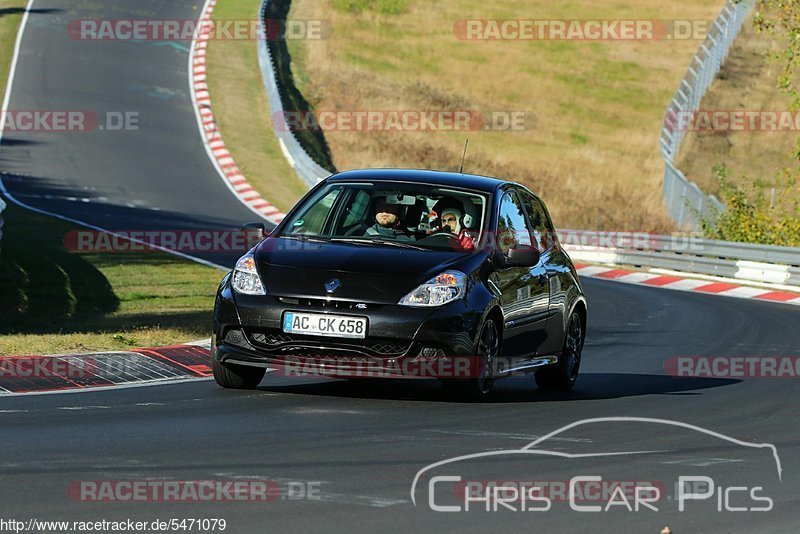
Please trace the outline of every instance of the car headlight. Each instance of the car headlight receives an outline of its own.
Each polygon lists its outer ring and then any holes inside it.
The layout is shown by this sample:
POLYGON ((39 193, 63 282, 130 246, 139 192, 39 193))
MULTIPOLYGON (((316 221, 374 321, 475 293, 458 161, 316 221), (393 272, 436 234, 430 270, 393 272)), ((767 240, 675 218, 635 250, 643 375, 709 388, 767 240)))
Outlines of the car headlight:
POLYGON ((460 298, 464 295, 466 288, 466 275, 458 271, 445 271, 421 285, 400 300, 399 304, 404 306, 425 307, 429 307, 440 306, 460 298))
POLYGON ((247 254, 238 260, 233 273, 232 282, 233 288, 238 292, 250 295, 265 295, 265 290, 263 285, 257 272, 254 258, 251 254, 247 254))

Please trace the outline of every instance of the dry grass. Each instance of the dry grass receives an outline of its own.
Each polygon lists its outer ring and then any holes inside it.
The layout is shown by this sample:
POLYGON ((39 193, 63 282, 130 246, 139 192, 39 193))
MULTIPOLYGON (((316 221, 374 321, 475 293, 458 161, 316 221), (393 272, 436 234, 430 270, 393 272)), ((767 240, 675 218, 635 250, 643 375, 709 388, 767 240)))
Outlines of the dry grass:
MULTIPOLYGON (((268 106, 258 63, 256 43, 252 40, 211 40, 208 49, 208 70, 209 90, 216 119, 223 138, 239 167, 254 187, 281 210, 287 211, 307 189, 284 158, 271 126, 270 111, 268 106)), ((253 20, 258 17, 260 0, 227 0, 218 4, 213 15, 214 19, 235 20, 253 20)))
MULTIPOLYGON (((779 170, 795 166, 792 155, 798 134, 790 132, 741 132, 688 133, 678 158, 678 166, 688 177, 706 191, 715 194, 719 193, 719 185, 712 172, 714 166, 724 163, 732 172, 731 179, 738 184, 757 183, 769 185, 779 170)), ((701 108, 707 110, 759 110, 780 111, 789 109, 790 99, 777 87, 777 77, 782 68, 781 63, 770 59, 765 54, 777 47, 773 38, 755 31, 751 23, 747 23, 741 35, 732 48, 728 59, 719 76, 702 102, 701 108)))
MULTIPOLYGON (((368 9, 355 14, 342 9, 343 0, 294 0, 290 18, 330 20, 334 30, 330 39, 289 43, 301 91, 317 110, 346 109, 436 109, 517 110, 535 113, 535 127, 519 132, 470 131, 470 148, 465 169, 519 180, 540 193, 547 202, 559 226, 666 231, 673 227, 664 210, 660 191, 664 165, 658 152, 658 136, 665 109, 699 44, 697 40, 642 42, 467 42, 454 38, 453 23, 464 18, 497 19, 714 19, 724 3, 720 0, 610 2, 584 0, 562 3, 539 0, 521 4, 515 1, 450 0, 394 2, 407 8, 399 14, 385 15, 368 9)), ((330 131, 325 134, 338 169, 379 166, 457 169, 466 134, 453 132, 365 133, 330 131)))

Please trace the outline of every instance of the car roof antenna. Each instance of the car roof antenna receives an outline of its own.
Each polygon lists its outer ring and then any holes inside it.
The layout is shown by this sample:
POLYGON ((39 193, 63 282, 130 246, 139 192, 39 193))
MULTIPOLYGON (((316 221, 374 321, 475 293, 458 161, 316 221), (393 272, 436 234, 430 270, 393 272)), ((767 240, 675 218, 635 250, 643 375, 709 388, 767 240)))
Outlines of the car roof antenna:
POLYGON ((465 141, 464 151, 463 151, 461 163, 459 173, 463 175, 464 162, 467 150, 469 140, 468 137, 465 141))

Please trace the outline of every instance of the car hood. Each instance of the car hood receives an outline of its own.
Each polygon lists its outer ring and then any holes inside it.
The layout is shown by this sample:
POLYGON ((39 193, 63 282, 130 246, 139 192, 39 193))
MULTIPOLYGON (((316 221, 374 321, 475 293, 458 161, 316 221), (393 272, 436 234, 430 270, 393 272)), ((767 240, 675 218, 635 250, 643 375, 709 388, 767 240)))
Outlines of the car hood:
POLYGON ((417 286, 443 271, 457 266, 464 259, 464 254, 455 252, 423 251, 375 245, 303 241, 291 238, 269 237, 256 248, 255 257, 259 271, 269 293, 274 295, 311 298, 328 297, 324 284, 334 278, 340 279, 340 286, 331 296, 336 299, 353 300, 368 303, 395 303, 417 286))

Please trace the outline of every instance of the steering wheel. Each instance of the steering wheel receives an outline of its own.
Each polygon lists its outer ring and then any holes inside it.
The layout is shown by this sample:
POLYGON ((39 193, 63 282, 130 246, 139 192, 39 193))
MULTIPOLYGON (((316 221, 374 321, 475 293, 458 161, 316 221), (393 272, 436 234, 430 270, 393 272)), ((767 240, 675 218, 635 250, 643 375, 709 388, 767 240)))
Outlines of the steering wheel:
POLYGON ((368 228, 368 226, 361 222, 359 222, 353 227, 345 232, 344 236, 348 237, 357 236, 355 235, 361 236, 365 234, 368 228))
POLYGON ((417 241, 419 243, 425 243, 430 244, 434 246, 451 246, 450 244, 455 240, 456 236, 448 232, 441 232, 441 231, 427 236, 417 241))
POLYGON ((449 231, 445 230, 437 230, 437 231, 433 233, 426 237, 444 236, 456 238, 457 236, 449 231))

